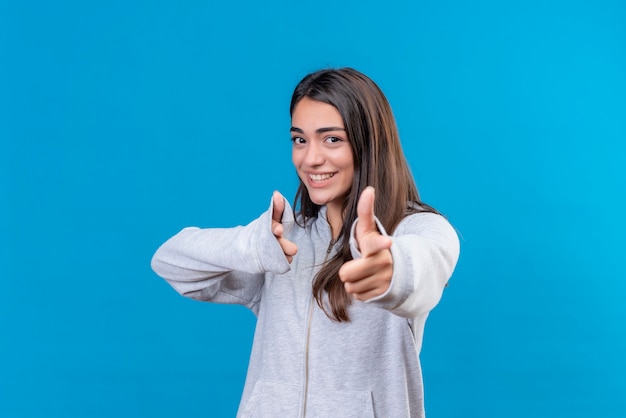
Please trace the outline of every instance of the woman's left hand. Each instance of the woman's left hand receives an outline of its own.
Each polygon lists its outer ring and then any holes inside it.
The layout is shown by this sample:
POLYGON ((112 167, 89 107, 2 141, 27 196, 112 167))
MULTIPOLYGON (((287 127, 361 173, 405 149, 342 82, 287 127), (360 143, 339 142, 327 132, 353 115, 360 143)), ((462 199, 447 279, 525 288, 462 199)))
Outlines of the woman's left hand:
POLYGON ((375 195, 373 187, 367 187, 360 196, 357 208, 358 219, 355 229, 355 238, 362 257, 345 263, 339 270, 339 277, 343 281, 347 293, 351 294, 355 299, 364 301, 380 295, 386 292, 390 285, 393 271, 393 263, 390 248, 392 244, 392 239, 381 234, 377 227, 374 216, 374 207, 375 195))

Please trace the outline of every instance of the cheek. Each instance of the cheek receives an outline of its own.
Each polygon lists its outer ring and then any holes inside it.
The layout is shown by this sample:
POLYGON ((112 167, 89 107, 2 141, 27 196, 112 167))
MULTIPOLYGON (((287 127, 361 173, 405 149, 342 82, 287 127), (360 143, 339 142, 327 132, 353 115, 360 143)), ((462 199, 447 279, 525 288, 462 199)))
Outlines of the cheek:
POLYGON ((352 171, 354 170, 354 160, 353 155, 351 150, 350 150, 343 155, 343 162, 344 166, 352 171))
POLYGON ((301 153, 296 152, 292 152, 292 163, 294 167, 299 178, 302 179, 302 173, 300 172, 300 168, 302 160, 301 153))

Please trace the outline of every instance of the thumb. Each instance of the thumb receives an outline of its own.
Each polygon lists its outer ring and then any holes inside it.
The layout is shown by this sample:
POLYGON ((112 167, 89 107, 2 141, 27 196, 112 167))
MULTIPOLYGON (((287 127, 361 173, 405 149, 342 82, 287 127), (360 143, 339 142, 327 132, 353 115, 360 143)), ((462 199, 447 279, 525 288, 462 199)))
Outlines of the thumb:
POLYGON ((272 198, 273 206, 272 217, 273 221, 280 223, 281 222, 283 213, 285 209, 285 204, 283 196, 277 191, 274 191, 272 198))
POLYGON ((389 237, 383 236, 378 229, 375 219, 374 210, 375 196, 375 192, 373 188, 368 186, 362 193, 357 204, 357 211, 358 219, 355 231, 355 238, 359 249, 364 257, 368 257, 382 251, 390 248, 392 243, 389 237))
POLYGON ((355 231, 355 237, 358 243, 366 235, 372 232, 375 232, 379 234, 374 216, 374 212, 375 192, 372 186, 368 186, 362 192, 357 205, 357 212, 358 220, 355 231))

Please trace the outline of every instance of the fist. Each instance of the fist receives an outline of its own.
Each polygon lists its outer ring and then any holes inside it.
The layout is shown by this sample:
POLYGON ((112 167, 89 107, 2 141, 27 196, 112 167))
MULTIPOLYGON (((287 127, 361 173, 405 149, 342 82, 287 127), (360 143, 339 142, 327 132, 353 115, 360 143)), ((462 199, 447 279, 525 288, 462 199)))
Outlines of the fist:
POLYGON ((355 299, 364 301, 383 294, 387 291, 390 285, 393 271, 393 263, 390 248, 392 244, 391 238, 382 235, 376 226, 374 210, 375 194, 373 187, 367 187, 361 194, 357 207, 357 213, 358 217, 355 229, 355 238, 362 257, 345 263, 339 270, 339 276, 343 283, 347 293, 352 295, 355 299))
POLYGON ((275 191, 272 198, 273 203, 272 220, 272 226, 271 228, 272 232, 279 243, 289 263, 293 261, 293 257, 297 252, 297 245, 283 237, 284 230, 282 222, 281 223, 283 213, 285 209, 285 204, 283 196, 277 191, 275 191))

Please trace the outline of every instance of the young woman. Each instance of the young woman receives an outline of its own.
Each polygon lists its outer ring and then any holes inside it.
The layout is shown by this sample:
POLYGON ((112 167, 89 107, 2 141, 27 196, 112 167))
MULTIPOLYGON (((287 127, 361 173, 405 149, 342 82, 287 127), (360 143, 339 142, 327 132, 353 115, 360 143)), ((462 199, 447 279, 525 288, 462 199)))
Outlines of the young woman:
POLYGON ((186 228, 163 244, 154 255, 151 267, 181 294, 198 300, 246 305, 258 317, 247 378, 239 409, 238 417, 424 417, 423 389, 419 356, 427 313, 438 303, 459 256, 459 240, 451 225, 431 207, 421 202, 399 142, 396 125, 388 102, 374 82, 354 69, 325 69, 308 75, 296 86, 291 103, 292 160, 300 179, 295 212, 278 192, 273 194, 268 211, 246 226, 222 229, 186 228))

